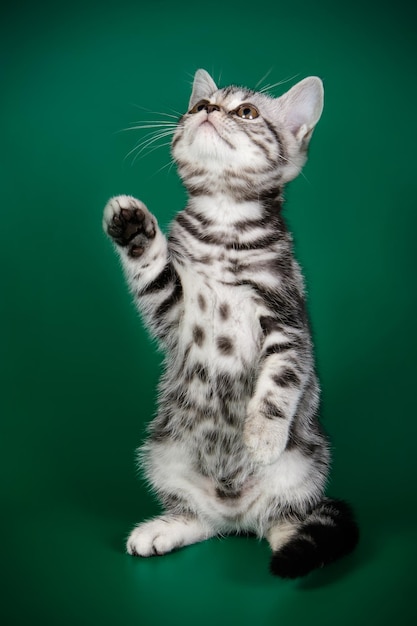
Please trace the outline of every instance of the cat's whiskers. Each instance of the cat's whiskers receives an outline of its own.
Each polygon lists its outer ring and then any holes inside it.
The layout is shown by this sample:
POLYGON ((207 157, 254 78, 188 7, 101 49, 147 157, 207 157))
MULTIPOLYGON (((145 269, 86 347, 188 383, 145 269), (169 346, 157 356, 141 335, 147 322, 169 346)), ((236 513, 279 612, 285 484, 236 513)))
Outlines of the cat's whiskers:
MULTIPOLYGON (((170 141, 155 146, 146 152, 146 156, 148 156, 150 154, 154 151, 162 147, 168 146, 172 144, 171 143, 170 141)), ((136 160, 140 155, 139 152, 134 158, 132 162, 132 166, 134 164, 136 160)))
MULTIPOLYGON (((294 161, 287 157, 285 157, 282 155, 280 155, 280 159, 283 161, 284 161, 290 165, 296 167, 296 163, 294 161)), ((310 182, 309 180, 302 170, 298 173, 308 182, 310 182)))
POLYGON ((176 123, 169 121, 167 122, 155 120, 147 120, 139 124, 122 130, 146 130, 151 129, 128 153, 125 158, 126 160, 131 154, 136 153, 132 163, 133 164, 137 158, 145 152, 148 154, 159 147, 163 147, 170 144, 170 142, 161 144, 155 146, 150 150, 146 151, 152 144, 166 137, 173 135, 177 126, 176 123))
POLYGON ((169 162, 164 165, 155 172, 154 175, 156 175, 166 168, 169 167, 168 173, 169 173, 171 169, 175 164, 175 162, 173 158, 171 158, 169 162))
POLYGON ((170 107, 170 111, 176 115, 173 115, 166 112, 153 111, 153 110, 147 108, 140 105, 134 104, 133 105, 134 107, 147 112, 153 115, 156 115, 170 117, 176 119, 177 119, 183 115, 184 114, 175 110, 170 107))
MULTIPOLYGON (((269 92, 275 88, 292 81, 296 79, 299 75, 300 74, 296 74, 292 76, 292 77, 284 79, 275 83, 266 85, 262 88, 258 90, 258 92, 263 93, 269 92)), ((264 77, 267 78, 268 74, 264 77)))
MULTIPOLYGON (((174 130, 152 133, 151 137, 145 138, 131 150, 126 156, 127 159, 131 154, 136 153, 134 161, 143 153, 154 143, 159 140, 169 136, 173 136, 174 130)), ((148 154, 155 149, 168 145, 170 145, 171 142, 155 145, 152 150, 147 151, 146 154, 148 154)))
POLYGON ((259 89, 258 88, 263 82, 269 76, 273 70, 273 67, 271 67, 261 79, 256 83, 255 88, 255 89, 259 89))
POLYGON ((169 168, 166 172, 166 174, 168 177, 171 171, 171 168, 175 165, 175 161, 172 159, 170 159, 167 163, 152 173, 151 176, 152 178, 156 176, 161 173, 161 172, 167 168, 169 168))
POLYGON ((174 128, 178 125, 173 122, 165 122, 158 120, 147 120, 149 121, 144 121, 137 125, 132 126, 122 129, 121 132, 133 130, 138 130, 152 128, 174 128))

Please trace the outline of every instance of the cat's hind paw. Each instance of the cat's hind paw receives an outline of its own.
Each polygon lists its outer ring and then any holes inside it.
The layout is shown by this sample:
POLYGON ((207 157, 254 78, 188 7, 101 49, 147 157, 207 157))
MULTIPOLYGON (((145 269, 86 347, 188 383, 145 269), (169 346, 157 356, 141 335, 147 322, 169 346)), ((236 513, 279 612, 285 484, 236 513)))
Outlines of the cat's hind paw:
POLYGON ((132 257, 141 257, 150 242, 155 237, 157 227, 155 219, 143 203, 131 196, 121 195, 113 198, 108 202, 104 210, 103 225, 105 232, 112 238, 115 243, 124 248, 127 248, 128 255, 132 257))

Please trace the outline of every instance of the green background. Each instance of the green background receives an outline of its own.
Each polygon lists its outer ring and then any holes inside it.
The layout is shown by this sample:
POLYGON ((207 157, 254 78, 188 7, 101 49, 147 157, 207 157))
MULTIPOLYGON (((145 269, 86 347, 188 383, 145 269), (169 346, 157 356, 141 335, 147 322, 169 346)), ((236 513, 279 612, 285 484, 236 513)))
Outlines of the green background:
POLYGON ((202 624, 280 625, 416 624, 415 583, 417 491, 415 485, 416 286, 416 17, 415 3, 235 1, 74 2, 70 3, 21 2, 3 11, 1 22, 0 153, 1 380, 2 586, 1 619, 3 624, 122 625, 202 624), (143 329, 128 294, 116 256, 101 230, 101 212, 109 196, 126 192, 143 199, 165 227, 186 199, 170 159, 166 145, 142 158, 125 157, 144 133, 119 131, 141 120, 158 118, 142 108, 170 114, 186 110, 193 72, 204 66, 223 85, 235 83, 252 87, 271 69, 267 82, 290 81, 273 91, 277 96, 303 77, 316 73, 325 80, 326 106, 312 142, 310 160, 301 176, 287 188, 286 213, 308 284, 309 304, 323 390, 323 422, 332 439, 334 460, 329 492, 352 501, 362 530, 361 544, 354 555, 301 581, 282 581, 268 575, 269 550, 266 543, 244 538, 214 539, 159 559, 133 559, 124 554, 124 539, 133 525, 159 509, 135 474, 134 451, 155 408, 155 390, 161 358, 143 329))

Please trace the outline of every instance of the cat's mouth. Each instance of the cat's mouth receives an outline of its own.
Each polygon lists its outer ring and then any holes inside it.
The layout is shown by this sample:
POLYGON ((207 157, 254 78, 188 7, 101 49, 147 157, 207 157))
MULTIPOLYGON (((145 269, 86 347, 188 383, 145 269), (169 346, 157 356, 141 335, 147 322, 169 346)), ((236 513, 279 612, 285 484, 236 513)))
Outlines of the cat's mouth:
POLYGON ((209 118, 208 117, 200 123, 199 128, 204 127, 211 127, 219 134, 217 128, 209 118))
POLYGON ((225 141, 224 135, 221 131, 216 123, 208 117, 198 125, 197 130, 203 129, 203 132, 207 132, 211 134, 209 135, 215 136, 224 141, 225 141))

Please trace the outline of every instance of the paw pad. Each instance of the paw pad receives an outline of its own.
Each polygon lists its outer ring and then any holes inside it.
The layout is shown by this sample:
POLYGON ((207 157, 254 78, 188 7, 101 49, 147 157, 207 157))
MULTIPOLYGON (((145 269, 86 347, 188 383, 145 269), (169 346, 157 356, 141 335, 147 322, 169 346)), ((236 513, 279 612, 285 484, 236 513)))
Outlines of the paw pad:
POLYGON ((142 255, 149 244, 149 240, 154 238, 156 234, 156 225, 153 217, 143 204, 133 198, 123 196, 114 198, 107 205, 105 211, 105 229, 108 235, 121 247, 128 247, 128 254, 132 257, 138 257, 142 255))

